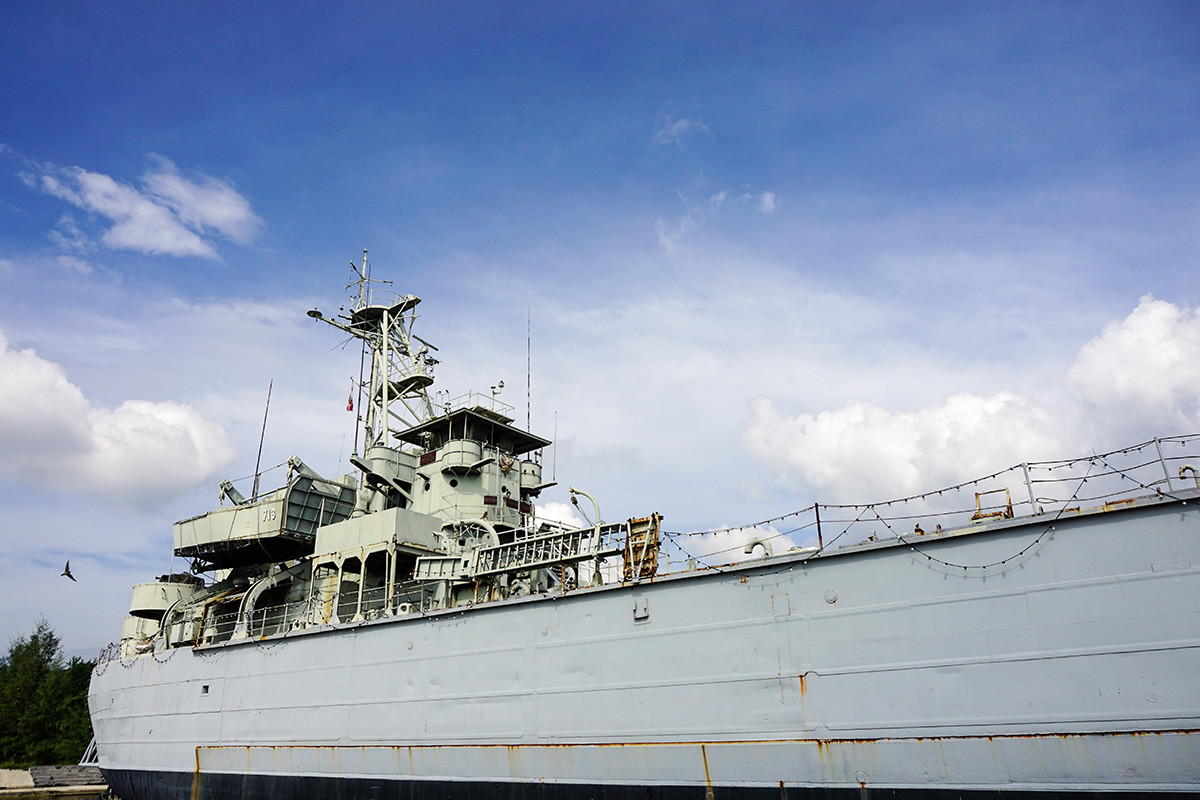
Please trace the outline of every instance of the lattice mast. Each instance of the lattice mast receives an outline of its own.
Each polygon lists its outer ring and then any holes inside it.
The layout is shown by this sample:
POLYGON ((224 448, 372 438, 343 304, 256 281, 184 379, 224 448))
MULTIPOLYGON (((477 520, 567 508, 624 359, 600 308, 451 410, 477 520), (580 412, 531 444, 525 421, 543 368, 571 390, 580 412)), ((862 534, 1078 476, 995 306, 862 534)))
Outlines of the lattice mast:
POLYGON ((363 354, 358 385, 361 410, 365 394, 365 413, 360 412, 364 453, 377 446, 399 446, 393 440, 397 433, 433 418, 434 412, 427 390, 434 382, 432 367, 438 362, 428 352, 438 349, 411 332, 418 315, 415 310, 421 299, 413 295, 402 295, 383 287, 392 285, 392 281, 371 278, 367 253, 364 249, 361 268, 350 262, 356 278, 344 288, 351 293, 348 314, 339 314, 337 320, 326 317, 315 309, 308 314, 362 340, 363 354), (370 373, 366 384, 362 374, 369 353, 370 373))

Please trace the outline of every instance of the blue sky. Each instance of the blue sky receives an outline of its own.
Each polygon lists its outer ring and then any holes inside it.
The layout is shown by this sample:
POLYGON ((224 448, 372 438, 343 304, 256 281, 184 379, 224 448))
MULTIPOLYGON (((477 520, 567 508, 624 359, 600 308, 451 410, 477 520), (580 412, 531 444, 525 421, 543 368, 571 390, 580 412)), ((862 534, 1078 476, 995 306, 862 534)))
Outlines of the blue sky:
POLYGON ((98 648, 118 634, 130 583, 168 571, 171 523, 212 506, 218 480, 252 473, 266 385, 275 382, 263 463, 273 466, 295 453, 326 474, 344 470, 351 429, 343 404, 356 358, 302 312, 337 307, 353 261, 368 247, 376 272, 424 299, 420 332, 440 347, 439 386, 456 393, 506 380, 506 400, 523 410, 527 319, 532 333, 532 427, 560 442, 552 457, 562 483, 589 489, 616 518, 658 509, 676 531, 736 525, 821 501, 876 499, 1037 458, 1064 456, 1200 429, 1200 196, 1200 8, 1191 3, 677 3, 581 4, 309 3, 53 3, 5 5, 0 12, 0 559, 1 640, 28 631, 44 613, 72 649, 98 648), (81 585, 57 577, 66 557, 81 585))

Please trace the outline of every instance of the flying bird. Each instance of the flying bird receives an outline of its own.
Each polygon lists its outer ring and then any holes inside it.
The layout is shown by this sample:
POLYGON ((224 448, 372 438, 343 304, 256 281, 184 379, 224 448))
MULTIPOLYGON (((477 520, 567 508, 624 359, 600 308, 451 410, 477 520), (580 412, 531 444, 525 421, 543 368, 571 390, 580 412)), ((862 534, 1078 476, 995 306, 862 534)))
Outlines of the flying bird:
POLYGON ((65 565, 64 570, 61 574, 61 576, 69 577, 72 581, 77 582, 77 580, 72 574, 69 567, 69 559, 65 565))

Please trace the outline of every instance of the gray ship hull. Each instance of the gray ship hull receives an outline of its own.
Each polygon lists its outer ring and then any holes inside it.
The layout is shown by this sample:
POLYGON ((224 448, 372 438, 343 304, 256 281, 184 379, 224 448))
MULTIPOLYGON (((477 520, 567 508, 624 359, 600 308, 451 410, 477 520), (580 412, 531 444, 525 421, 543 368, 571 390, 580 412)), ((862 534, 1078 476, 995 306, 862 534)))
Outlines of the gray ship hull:
POLYGON ((801 553, 642 581, 245 640, 109 660, 96 669, 89 698, 102 769, 118 796, 212 798, 563 798, 647 799, 836 796, 995 796, 998 790, 1018 794, 1200 792, 1200 494, 1195 490, 1093 515, 1005 520, 952 536, 878 542, 812 555, 801 553))

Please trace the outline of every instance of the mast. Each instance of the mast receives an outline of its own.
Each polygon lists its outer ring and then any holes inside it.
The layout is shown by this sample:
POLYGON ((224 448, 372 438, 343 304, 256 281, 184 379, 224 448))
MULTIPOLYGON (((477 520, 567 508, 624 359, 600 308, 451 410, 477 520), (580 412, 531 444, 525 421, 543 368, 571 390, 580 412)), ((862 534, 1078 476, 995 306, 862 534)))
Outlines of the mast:
POLYGON ((365 249, 361 268, 352 262, 350 266, 356 277, 345 289, 352 290, 348 314, 339 314, 336 319, 324 316, 317 308, 308 312, 309 316, 327 323, 362 341, 365 352, 370 354, 370 376, 366 394, 366 413, 362 415, 363 452, 368 453, 375 447, 398 447, 397 433, 434 418, 434 411, 427 390, 434 382, 432 367, 438 362, 428 352, 438 349, 411 332, 418 315, 415 310, 421 299, 413 295, 402 295, 390 289, 393 281, 374 279, 370 276, 370 266, 365 249))

